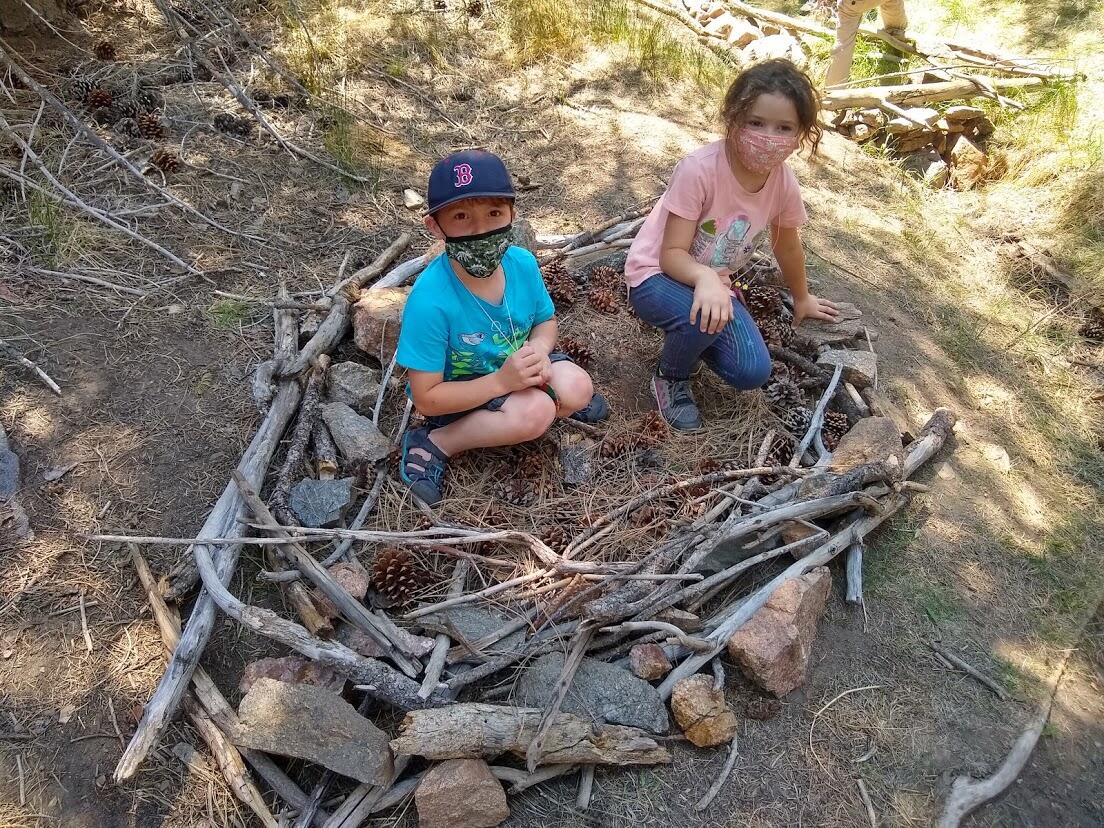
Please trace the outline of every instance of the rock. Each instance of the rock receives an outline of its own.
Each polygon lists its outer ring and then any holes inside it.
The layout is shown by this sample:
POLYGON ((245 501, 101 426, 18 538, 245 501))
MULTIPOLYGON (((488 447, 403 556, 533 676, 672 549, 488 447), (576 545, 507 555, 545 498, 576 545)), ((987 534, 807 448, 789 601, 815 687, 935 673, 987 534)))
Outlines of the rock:
POLYGON ((370 415, 374 408, 378 395, 380 384, 380 372, 367 366, 351 361, 334 364, 329 370, 327 376, 326 399, 330 402, 344 403, 363 415, 370 415))
POLYGON ((706 33, 715 37, 722 39, 727 39, 733 28, 734 18, 729 15, 722 15, 709 20, 703 27, 706 33))
POLYGON ((941 117, 941 113, 935 109, 927 107, 911 107, 904 110, 914 121, 918 121, 926 124, 932 128, 941 117))
POLYGON ((700 617, 696 614, 675 608, 669 608, 662 611, 656 616, 657 620, 672 624, 684 632, 690 634, 698 632, 703 629, 703 624, 700 617))
POLYGON ((763 35, 774 35, 783 33, 783 29, 779 25, 768 22, 764 22, 759 26, 763 35))
MULTIPOLYGON (((794 521, 788 521, 783 524, 781 539, 784 545, 795 543, 818 534, 818 530, 807 523, 794 521)), ((790 553, 794 559, 799 559, 813 552, 815 548, 805 548, 805 551, 795 550, 790 553)))
POLYGON ((802 70, 807 64, 807 57, 799 42, 789 34, 777 34, 763 37, 753 41, 743 48, 742 53, 743 58, 746 63, 755 63, 771 59, 780 58, 789 60, 802 70))
POLYGON ((262 677, 255 682, 239 706, 240 726, 235 729, 232 740, 235 744, 285 756, 306 759, 361 782, 378 785, 387 785, 393 772, 393 761, 387 735, 334 692, 307 684, 291 684, 262 677))
MULTIPOLYGON (((614 665, 584 657, 561 708, 563 712, 612 724, 636 727, 652 733, 667 733, 669 721, 662 699, 654 688, 628 671, 614 665)), ((563 668, 565 658, 563 653, 550 653, 537 659, 524 671, 515 691, 514 703, 524 707, 543 708, 552 701, 556 682, 563 668)))
POLYGON ((934 130, 918 130, 914 133, 895 136, 892 141, 891 146, 897 153, 903 155, 921 150, 927 147, 934 147, 941 134, 934 130))
POLYGON ((349 464, 373 463, 388 456, 391 450, 390 442, 369 419, 358 414, 349 406, 343 403, 329 403, 322 406, 322 416, 343 459, 349 464))
POLYGON ((944 160, 936 151, 934 147, 929 146, 910 153, 902 160, 901 165, 904 170, 922 179, 925 183, 934 188, 939 189, 946 185, 950 176, 950 169, 944 160))
POLYGON ((242 693, 248 693, 257 680, 265 678, 292 684, 307 684, 340 693, 345 683, 345 678, 328 667, 298 656, 289 656, 276 658, 263 658, 249 663, 245 666, 238 686, 242 693))
MULTIPOLYGON (((347 562, 341 562, 331 566, 328 570, 329 575, 356 600, 362 601, 367 592, 369 578, 367 573, 361 566, 347 562)), ((312 596, 320 613, 331 620, 340 616, 342 612, 321 591, 316 588, 312 592, 312 596)))
POLYGON ((6 501, 12 499, 19 491, 21 486, 20 458, 11 450, 7 436, 2 426, 0 426, 0 501, 6 501))
POLYGON ((999 471, 1004 474, 1008 474, 1012 468, 1012 464, 1010 456, 1004 447, 996 444, 985 444, 982 449, 982 454, 988 462, 994 466, 999 471))
POLYGON ((942 114, 942 117, 950 123, 961 123, 979 118, 986 117, 985 111, 979 107, 968 105, 956 105, 947 108, 942 114))
POLYGON ((962 123, 962 132, 968 136, 977 140, 983 140, 992 135, 995 131, 995 127, 989 117, 983 117, 975 119, 962 123))
POLYGON ((415 210, 425 206, 425 199, 416 191, 407 187, 402 193, 404 206, 408 209, 415 210))
POLYGON ((664 651, 658 644, 650 643, 633 645, 629 654, 630 668, 631 672, 638 677, 647 681, 652 681, 663 677, 671 670, 672 666, 664 651))
POLYGON ((567 486, 578 486, 587 484, 591 481, 593 474, 592 462, 594 441, 585 438, 576 434, 568 434, 562 438, 559 449, 559 457, 563 483, 567 486))
POLYGON ((912 442, 914 438, 911 432, 911 422, 901 408, 882 391, 871 386, 862 392, 862 396, 874 416, 885 417, 892 419, 902 436, 902 442, 906 444, 912 442))
POLYGON ((817 364, 833 368, 837 365, 843 365, 843 372, 842 379, 860 389, 873 385, 877 374, 877 356, 872 352, 865 350, 830 349, 821 353, 818 357, 817 364))
POLYGON ((884 129, 888 135, 899 136, 908 136, 919 133, 926 132, 919 125, 905 118, 899 116, 888 120, 885 125, 884 129))
POLYGON ((734 712, 726 705, 723 690, 713 688, 712 676, 697 674, 677 682, 671 695, 671 708, 676 721, 688 739, 697 747, 711 747, 729 742, 734 734, 738 723, 734 712))
POLYGON ((797 331, 800 337, 810 341, 817 348, 826 345, 833 346, 858 341, 865 343, 866 332, 869 331, 872 340, 876 340, 879 334, 876 330, 868 328, 860 322, 863 313, 853 303, 838 303, 839 315, 835 321, 806 319, 797 331))
POLYGON ((848 127, 848 134, 851 139, 859 143, 862 143, 872 138, 875 133, 875 129, 865 123, 858 123, 848 127))
POLYGON ((338 626, 335 636, 336 640, 353 650, 368 658, 379 658, 385 656, 387 651, 383 648, 373 639, 361 630, 349 623, 343 623, 338 626))
POLYGON ((804 575, 786 582, 776 590, 767 603, 730 637, 727 645, 729 655, 740 667, 746 677, 761 688, 779 697, 786 695, 805 681, 811 647, 816 635, 817 622, 823 612, 831 586, 831 575, 827 567, 817 567, 804 575))
POLYGON ((950 176, 951 185, 957 190, 970 190, 980 181, 984 178, 988 167, 988 156, 968 137, 964 134, 955 135, 947 155, 947 159, 951 167, 950 176))
POLYGON ((739 18, 730 18, 731 25, 728 34, 723 36, 733 48, 743 48, 755 41, 764 37, 764 32, 745 19, 739 18))
POLYGON ((537 252, 537 237, 536 232, 528 220, 524 219, 517 219, 513 223, 510 235, 514 244, 523 248, 534 254, 537 252))
POLYGON ((376 358, 384 365, 388 364, 397 347, 398 338, 404 306, 410 291, 410 287, 395 287, 363 292, 353 309, 354 342, 361 350, 376 358))
POLYGON ((333 480, 318 480, 307 478, 301 480, 292 487, 289 500, 290 507, 303 526, 315 528, 336 526, 343 519, 346 509, 352 501, 352 487, 355 479, 350 477, 333 480))
POLYGON ((416 789, 415 798, 419 828, 493 828, 511 817, 503 785, 493 775, 487 763, 481 759, 464 758, 447 760, 436 765, 427 772, 416 789))
POLYGON ((903 449, 900 432, 892 419, 885 417, 867 417, 859 420, 840 441, 832 455, 832 460, 829 468, 832 472, 841 473, 870 462, 885 461, 895 457, 899 464, 903 459, 903 449))
POLYGON ((858 121, 867 125, 874 129, 881 129, 887 124, 888 118, 886 114, 879 109, 864 109, 856 112, 855 117, 858 121))
MULTIPOLYGON (((473 606, 459 606, 430 614, 421 619, 422 626, 428 631, 448 634, 456 639, 454 644, 461 644, 460 636, 470 644, 474 644, 483 638, 500 629, 512 620, 510 616, 487 609, 473 606)), ((516 649, 525 639, 525 630, 517 630, 494 644, 481 648, 484 653, 492 655, 516 649)))

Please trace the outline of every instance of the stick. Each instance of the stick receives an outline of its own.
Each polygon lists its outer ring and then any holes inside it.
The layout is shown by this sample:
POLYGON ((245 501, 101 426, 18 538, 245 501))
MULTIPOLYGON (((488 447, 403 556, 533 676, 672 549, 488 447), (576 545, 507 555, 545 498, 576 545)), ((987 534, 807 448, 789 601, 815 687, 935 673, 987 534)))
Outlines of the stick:
POLYGON ((846 599, 848 603, 863 604, 863 575, 862 570, 864 546, 861 541, 851 545, 848 550, 846 564, 846 580, 847 584, 846 599))
POLYGON ((563 668, 554 687, 554 697, 545 709, 535 734, 526 751, 526 764, 529 772, 533 773, 540 762, 546 739, 553 725, 577 671, 581 665, 587 646, 595 632, 597 626, 587 623, 580 626, 575 634, 575 639, 571 650, 565 659, 563 668))
POLYGON ((734 733, 730 745, 729 753, 720 773, 702 798, 694 805, 694 810, 700 812, 706 809, 720 791, 731 774, 738 756, 738 734, 734 733))
MULTIPOLYGON (((405 650, 403 641, 390 635, 378 619, 365 606, 355 599, 310 555, 297 544, 290 542, 285 532, 281 530, 274 530, 273 534, 285 541, 281 548, 286 557, 339 609, 344 617, 374 640, 403 672, 412 678, 420 671, 420 667, 403 656, 415 654, 405 650)), ((238 486, 247 505, 260 520, 273 523, 274 518, 260 499, 236 469, 231 475, 238 486)))
POLYGON ((789 467, 797 467, 801 459, 815 436, 819 434, 825 415, 828 402, 833 395, 842 375, 843 365, 836 365, 833 375, 825 391, 819 400, 813 414, 809 428, 802 439, 789 463, 789 467))
POLYGON ((0 352, 9 358, 35 373, 38 378, 54 393, 59 396, 61 395, 61 389, 51 377, 33 361, 20 354, 17 350, 4 340, 0 338, 0 352))
POLYGON ((937 642, 929 641, 930 648, 956 668, 975 679, 991 691, 1003 701, 1008 701, 1008 695, 1004 688, 996 681, 978 670, 961 658, 937 642))
POLYGON ((961 775, 955 779, 944 809, 937 824, 937 828, 958 828, 963 818, 978 807, 999 795, 1014 782, 1026 764, 1049 718, 1054 699, 1064 676, 1069 659, 1074 649, 1069 649, 1064 655, 1055 679, 1046 696, 1039 704, 1036 712, 996 772, 990 776, 978 781, 966 775, 961 775))
POLYGON ((324 354, 318 357, 312 369, 300 404, 299 415, 284 462, 279 472, 270 500, 273 512, 281 523, 290 524, 297 523, 291 512, 289 505, 290 490, 294 478, 298 477, 304 464, 304 457, 307 443, 319 420, 321 396, 325 384, 330 357, 324 354))
MULTIPOLYGON (((431 695, 436 688, 445 665, 450 643, 448 635, 439 632, 435 639, 434 648, 426 667, 424 677, 418 695, 425 700, 431 695)), ((462 560, 457 562, 452 577, 448 594, 451 599, 462 595, 469 566, 467 561, 462 560)))
MULTIPOLYGON (((373 486, 350 525, 350 529, 357 530, 362 526, 375 507, 387 476, 387 470, 385 466, 378 471, 373 486)), ((323 566, 329 567, 345 556, 354 542, 353 538, 346 537, 323 562, 323 566)))
POLYGON ((821 102, 822 109, 830 111, 845 109, 880 107, 887 103, 905 106, 959 99, 968 99, 986 95, 987 89, 980 84, 986 84, 994 90, 1039 89, 1044 86, 1044 81, 1036 77, 1004 78, 979 77, 926 84, 922 83, 852 89, 838 89, 825 92, 821 102))
POLYGON ((586 811, 589 807, 592 794, 595 772, 595 765, 584 765, 581 769, 575 806, 579 811, 586 811))
POLYGON ((872 800, 863 779, 858 777, 856 780, 862 800, 866 809, 871 828, 877 828, 877 817, 872 800))
MULTIPOLYGON (((190 694, 185 696, 185 709, 200 735, 208 745, 231 789, 239 800, 254 812, 266 828, 277 828, 278 824, 265 803, 260 791, 256 788, 242 762, 241 754, 212 720, 211 693, 218 694, 217 688, 200 667, 194 676, 196 700, 190 694)), ((167 654, 171 653, 179 639, 179 619, 164 601, 157 589, 156 580, 136 545, 131 544, 130 555, 140 581, 145 589, 152 613, 158 625, 167 654)), ((228 703, 219 696, 222 707, 229 709, 228 703)))
POLYGON ((83 636, 85 643, 86 649, 89 654, 93 652, 93 644, 88 625, 85 604, 85 599, 83 591, 79 597, 79 607, 82 631, 83 636))
POLYGON ((373 409, 372 420, 373 424, 378 426, 383 404, 388 386, 393 372, 397 362, 397 349, 391 359, 381 379, 376 401, 373 409))
MULTIPOLYGON (((349 322, 351 303, 343 290, 333 295, 332 307, 314 335, 290 364, 280 372, 282 376, 298 375, 308 368, 318 356, 329 352, 345 335, 349 322)), ((411 234, 403 232, 374 261, 366 270, 372 272, 381 272, 410 242, 411 234)))

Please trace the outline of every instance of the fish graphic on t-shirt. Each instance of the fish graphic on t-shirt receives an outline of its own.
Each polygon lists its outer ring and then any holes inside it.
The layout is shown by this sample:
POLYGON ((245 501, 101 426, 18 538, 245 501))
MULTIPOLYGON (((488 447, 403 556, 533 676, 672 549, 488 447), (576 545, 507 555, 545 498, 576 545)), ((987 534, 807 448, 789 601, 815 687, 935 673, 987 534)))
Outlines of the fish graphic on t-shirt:
POLYGON ((476 332, 478 333, 466 334, 461 334, 460 337, 461 341, 467 345, 476 346, 480 345, 484 340, 487 335, 483 332, 476 332))

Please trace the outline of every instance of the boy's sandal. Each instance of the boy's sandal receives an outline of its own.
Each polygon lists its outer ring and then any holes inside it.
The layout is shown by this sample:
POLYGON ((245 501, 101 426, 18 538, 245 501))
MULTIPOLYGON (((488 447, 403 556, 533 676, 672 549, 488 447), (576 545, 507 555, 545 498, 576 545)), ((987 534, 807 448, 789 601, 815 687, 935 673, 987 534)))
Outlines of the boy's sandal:
POLYGON ((429 438, 430 429, 426 427, 406 431, 402 444, 402 458, 400 468, 400 475, 414 495, 430 506, 436 505, 443 496, 444 477, 449 459, 429 438), (429 455, 429 459, 410 455, 412 449, 418 449, 429 455), (411 468, 413 464, 422 468, 411 468))
POLYGON ((604 396, 595 392, 587 406, 570 415, 571 418, 584 423, 596 423, 604 421, 609 417, 611 412, 608 402, 604 396))

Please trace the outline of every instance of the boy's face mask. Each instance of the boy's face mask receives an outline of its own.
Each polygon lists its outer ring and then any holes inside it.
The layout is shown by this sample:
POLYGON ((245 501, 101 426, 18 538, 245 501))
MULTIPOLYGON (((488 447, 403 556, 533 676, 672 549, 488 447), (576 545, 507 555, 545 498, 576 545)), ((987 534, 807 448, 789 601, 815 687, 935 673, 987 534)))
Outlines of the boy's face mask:
POLYGON ((446 237, 445 249, 449 257, 458 262, 473 277, 482 279, 490 277, 498 267, 507 249, 512 242, 512 223, 501 228, 481 234, 461 237, 446 237))
POLYGON ((798 147, 798 138, 794 136, 773 135, 753 130, 742 126, 735 134, 734 145, 737 157, 744 167, 754 173, 763 174, 783 163, 798 147))

